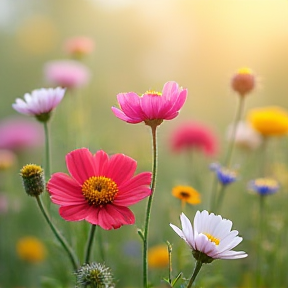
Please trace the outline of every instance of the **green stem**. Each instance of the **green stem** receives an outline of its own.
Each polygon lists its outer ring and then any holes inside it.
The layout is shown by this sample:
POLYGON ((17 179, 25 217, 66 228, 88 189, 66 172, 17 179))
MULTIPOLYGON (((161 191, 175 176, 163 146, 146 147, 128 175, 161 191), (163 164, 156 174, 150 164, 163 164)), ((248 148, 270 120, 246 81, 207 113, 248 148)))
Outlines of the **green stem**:
POLYGON ((244 97, 239 97, 239 103, 235 116, 234 121, 232 125, 232 133, 228 148, 227 147, 227 152, 226 156, 224 160, 223 166, 227 166, 228 167, 230 163, 234 147, 237 128, 238 123, 241 118, 242 113, 244 105, 244 97))
POLYGON ((219 195, 218 198, 218 202, 217 200, 216 204, 214 208, 214 210, 216 213, 220 213, 221 204, 223 203, 224 196, 225 192, 225 188, 228 186, 225 185, 221 185, 220 190, 218 194, 219 195))
POLYGON ((262 274, 263 260, 263 255, 262 246, 261 244, 263 240, 264 232, 264 225, 265 221, 264 216, 264 205, 265 197, 264 195, 260 195, 259 206, 259 237, 257 242, 258 242, 257 264, 257 287, 261 287, 262 285, 263 279, 262 281, 263 272, 262 274))
POLYGON ((46 182, 47 182, 50 176, 50 145, 49 136, 48 121, 47 121, 43 123, 44 127, 45 139, 45 178, 46 182))
POLYGON ((47 222, 55 236, 59 241, 66 252, 67 252, 68 256, 70 259, 74 270, 77 270, 78 266, 78 264, 77 266, 78 261, 72 249, 69 245, 65 239, 60 233, 51 221, 45 209, 39 196, 34 197, 36 198, 38 205, 47 222))
POLYGON ((146 288, 148 287, 148 244, 149 224, 152 204, 156 185, 157 165, 157 134, 156 132, 157 126, 151 126, 152 131, 153 161, 152 175, 151 190, 151 195, 149 196, 146 210, 145 227, 144 225, 143 242, 143 287, 146 288))
POLYGON ((188 284, 186 288, 190 288, 194 282, 195 279, 199 272, 201 268, 203 263, 202 262, 201 260, 197 260, 196 265, 194 269, 193 273, 188 284))
POLYGON ((94 238, 94 236, 96 229, 96 225, 92 224, 91 227, 88 240, 86 249, 85 258, 85 263, 88 264, 89 262, 90 257, 91 253, 92 246, 94 238))

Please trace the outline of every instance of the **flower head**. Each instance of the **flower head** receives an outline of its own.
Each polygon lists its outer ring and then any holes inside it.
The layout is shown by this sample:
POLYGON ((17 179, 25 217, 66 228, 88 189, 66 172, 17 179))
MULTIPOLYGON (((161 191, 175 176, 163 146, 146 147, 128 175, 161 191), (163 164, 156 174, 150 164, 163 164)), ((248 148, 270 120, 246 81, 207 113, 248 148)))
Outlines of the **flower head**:
POLYGON ((232 225, 232 221, 224 219, 219 215, 214 215, 214 213, 209 214, 205 209, 203 212, 197 211, 194 220, 194 225, 192 226, 190 221, 183 212, 180 217, 182 228, 182 230, 172 224, 169 224, 175 232, 189 245, 192 250, 194 258, 203 262, 204 263, 209 263, 216 259, 237 259, 247 257, 246 253, 242 251, 233 251, 232 249, 238 245, 242 241, 242 237, 237 236, 239 231, 235 230, 231 231, 232 225))
POLYGON ((17 243, 16 246, 18 256, 23 260, 24 260, 31 263, 38 263, 43 261, 46 257, 46 249, 43 243, 38 238, 31 236, 25 236, 27 237, 20 238, 17 243))
POLYGON ((48 83, 59 86, 71 89, 81 87, 87 84, 90 78, 90 71, 85 65, 78 61, 74 60, 57 60, 55 61, 51 61, 47 63, 44 68, 44 75, 48 83))
POLYGON ((116 229, 125 224, 133 224, 135 220, 133 213, 127 207, 138 202, 151 194, 150 184, 151 184, 151 172, 143 172, 134 176, 137 165, 136 161, 126 155, 120 154, 115 154, 110 157, 102 150, 93 155, 86 147, 72 151, 66 155, 66 165, 71 176, 61 172, 53 174, 47 185, 47 189, 51 195, 51 199, 53 203, 60 205, 59 212, 62 218, 68 221, 76 221, 85 220, 93 224, 98 225, 107 230, 112 229, 116 229))
POLYGON ((198 150, 202 152, 208 156, 212 156, 216 154, 218 149, 218 145, 216 136, 212 130, 208 127, 202 124, 194 122, 182 123, 172 134, 171 137, 171 145, 172 151, 176 152, 192 150, 198 150))
POLYGON ((279 189, 279 183, 275 180, 271 178, 259 178, 249 182, 248 187, 251 190, 258 193, 259 194, 265 196, 263 195, 268 195, 276 193, 279 189))
POLYGON ((255 77, 252 71, 248 68, 244 67, 244 68, 239 69, 234 75, 231 80, 231 83, 232 89, 238 93, 239 93, 239 95, 243 97, 254 89, 255 85, 255 77))
POLYGON ((80 37, 73 37, 66 40, 64 44, 64 49, 66 53, 76 58, 81 58, 81 57, 90 53, 94 50, 94 42, 91 38, 83 36, 78 36, 80 37))
POLYGON ((167 245, 163 244, 161 245, 157 245, 150 248, 149 247, 148 254, 148 264, 150 268, 160 268, 167 267, 169 263, 169 257, 167 245))
POLYGON ((22 178, 24 188, 26 193, 31 196, 36 197, 40 195, 45 189, 45 184, 44 173, 43 169, 39 166, 34 164, 30 164, 26 165, 21 169, 20 174, 22 178))
POLYGON ((111 288, 115 287, 114 281, 114 277, 113 276, 110 268, 105 266, 104 264, 94 262, 90 264, 85 264, 80 267, 75 273, 76 277, 76 288, 84 288, 90 286, 88 287, 95 288, 111 288))
POLYGON ((254 129, 264 136, 282 136, 288 134, 288 113, 285 109, 275 106, 270 107, 265 107, 252 110, 248 113, 247 119, 251 124, 254 129))
POLYGON ((26 93, 24 96, 25 101, 19 98, 16 99, 16 103, 12 104, 13 108, 20 113, 31 116, 35 116, 39 121, 44 122, 48 121, 50 117, 51 111, 60 103, 63 98, 65 93, 65 89, 59 88, 59 87, 54 89, 50 88, 51 89, 44 89, 44 88, 32 91, 32 94, 26 93))
POLYGON ((236 171, 232 170, 228 168, 224 167, 217 163, 214 163, 210 165, 210 169, 215 172, 219 182, 223 185, 227 185, 232 183, 236 181, 237 179, 237 175, 236 171))
POLYGON ((141 97, 134 92, 124 93, 117 94, 117 98, 120 108, 112 107, 112 110, 116 117, 126 122, 134 124, 139 123, 144 121, 146 125, 153 126, 157 126, 161 124, 165 120, 169 120, 173 119, 177 116, 185 101, 187 96, 187 89, 179 88, 177 83, 172 81, 165 83, 162 93, 157 92, 153 91, 149 91, 145 92, 141 97))
POLYGON ((13 151, 17 151, 29 148, 34 148, 38 146, 42 146, 44 141, 43 129, 41 127, 37 122, 29 120, 29 118, 17 117, 11 117, 5 119, 0 122, 0 149, 8 149, 13 151))
POLYGON ((195 205, 201 203, 200 194, 200 193, 193 188, 189 186, 184 186, 178 185, 180 186, 175 186, 172 190, 172 195, 177 198, 181 200, 183 201, 181 202, 186 202, 195 205))
MULTIPOLYGON (((251 125, 247 122, 241 121, 237 123, 236 132, 234 141, 236 146, 247 150, 254 150, 258 148, 261 144, 262 143, 262 139, 261 134, 251 127, 251 125)), ((232 131, 233 127, 230 125, 227 130, 227 137, 228 141, 233 141, 232 136, 233 138, 232 131)))

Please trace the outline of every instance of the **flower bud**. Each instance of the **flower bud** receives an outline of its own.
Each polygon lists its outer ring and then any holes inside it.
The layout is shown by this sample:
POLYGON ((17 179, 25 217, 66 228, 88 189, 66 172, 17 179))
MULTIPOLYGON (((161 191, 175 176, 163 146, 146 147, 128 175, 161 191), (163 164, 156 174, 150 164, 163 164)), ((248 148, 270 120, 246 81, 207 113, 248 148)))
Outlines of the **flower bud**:
POLYGON ((20 174, 22 178, 24 187, 25 190, 28 195, 35 197, 39 196, 45 189, 45 184, 44 173, 43 169, 39 166, 34 164, 27 164, 20 170, 20 174))
POLYGON ((112 288, 116 286, 113 282, 114 279, 111 272, 110 268, 102 264, 93 262, 93 263, 89 264, 85 264, 80 267, 75 273, 76 277, 76 288, 86 287, 97 288, 112 288))
POLYGON ((243 97, 254 89, 255 85, 255 77, 251 70, 248 68, 242 68, 238 70, 236 74, 232 77, 231 82, 232 89, 236 92, 240 94, 239 95, 243 97))

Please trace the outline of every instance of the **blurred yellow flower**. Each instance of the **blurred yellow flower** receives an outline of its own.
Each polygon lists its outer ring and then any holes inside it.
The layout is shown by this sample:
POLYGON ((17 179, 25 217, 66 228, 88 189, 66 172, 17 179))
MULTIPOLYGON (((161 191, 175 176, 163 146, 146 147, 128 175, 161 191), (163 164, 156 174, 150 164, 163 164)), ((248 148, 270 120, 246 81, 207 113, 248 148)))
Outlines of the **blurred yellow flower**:
POLYGON ((172 195, 177 198, 181 200, 183 201, 181 202, 186 202, 190 204, 194 204, 195 205, 201 203, 200 193, 190 186, 186 186, 178 185, 180 186, 175 186, 172 190, 172 195))
POLYGON ((44 245, 38 238, 32 236, 28 236, 19 239, 16 245, 16 250, 19 257, 21 259, 31 263, 38 263, 43 261, 46 257, 46 249, 44 245))
POLYGON ((149 248, 148 253, 148 266, 151 268, 163 268, 169 265, 169 257, 167 245, 163 244, 164 245, 159 245, 149 248))
POLYGON ((280 107, 274 106, 270 106, 272 107, 267 107, 259 108, 251 110, 248 114, 247 119, 251 124, 254 129, 264 136, 282 136, 287 134, 288 130, 288 112, 284 109, 280 107))

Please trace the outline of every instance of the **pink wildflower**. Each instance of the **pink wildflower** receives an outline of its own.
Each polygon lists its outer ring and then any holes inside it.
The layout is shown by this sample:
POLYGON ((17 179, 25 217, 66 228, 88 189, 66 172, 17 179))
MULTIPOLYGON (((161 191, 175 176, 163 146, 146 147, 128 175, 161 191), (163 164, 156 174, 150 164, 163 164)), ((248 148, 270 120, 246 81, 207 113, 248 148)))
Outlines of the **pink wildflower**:
POLYGON ((120 119, 129 123, 135 124, 144 121, 146 125, 153 126, 157 126, 161 124, 165 120, 169 120, 173 119, 177 116, 185 101, 187 96, 187 89, 179 88, 177 82, 168 82, 164 85, 162 93, 157 92, 153 91, 149 91, 145 92, 141 97, 134 92, 124 93, 117 94, 117 98, 120 108, 112 107, 112 110, 116 117, 120 119))
POLYGON ((44 71, 44 75, 46 79, 49 83, 54 85, 72 89, 77 88, 83 86, 89 82, 90 76, 90 72, 88 68, 83 64, 75 60, 59 60, 57 61, 52 61, 45 64, 44 71))
POLYGON ((19 98, 16 99, 15 103, 11 106, 19 113, 31 116, 35 116, 40 121, 46 121, 49 119, 51 111, 56 108, 63 98, 66 90, 59 87, 54 89, 50 88, 51 89, 43 89, 45 88, 34 90, 31 94, 27 93, 24 96, 25 101, 19 98))
POLYGON ((13 117, 0 121, 0 149, 7 149, 15 151, 16 150, 22 150, 22 149, 35 147, 43 145, 44 139, 43 130, 39 123, 20 117, 11 118, 13 117))
POLYGON ((66 53, 77 58, 82 57, 80 56, 86 55, 90 53, 94 50, 94 43, 92 39, 88 37, 82 36, 78 36, 80 37, 75 37, 67 39, 64 44, 64 49, 66 53))
POLYGON ((98 225, 107 230, 116 229, 125 224, 133 224, 135 220, 133 213, 126 207, 138 202, 151 194, 150 184, 151 182, 151 172, 143 172, 134 176, 137 164, 135 160, 122 154, 116 154, 110 157, 105 152, 101 150, 94 155, 87 148, 81 148, 73 151, 67 154, 66 159, 67 168, 71 176, 60 172, 53 174, 47 185, 48 190, 51 195, 51 199, 53 203, 60 205, 59 212, 62 218, 68 221, 76 221, 85 220, 95 225, 98 225))
POLYGON ((195 122, 182 123, 172 134, 171 137, 171 147, 172 151, 177 152, 193 150, 199 150, 204 153, 208 156, 212 156, 216 154, 218 150, 218 144, 217 137, 211 129, 205 125, 195 122))

